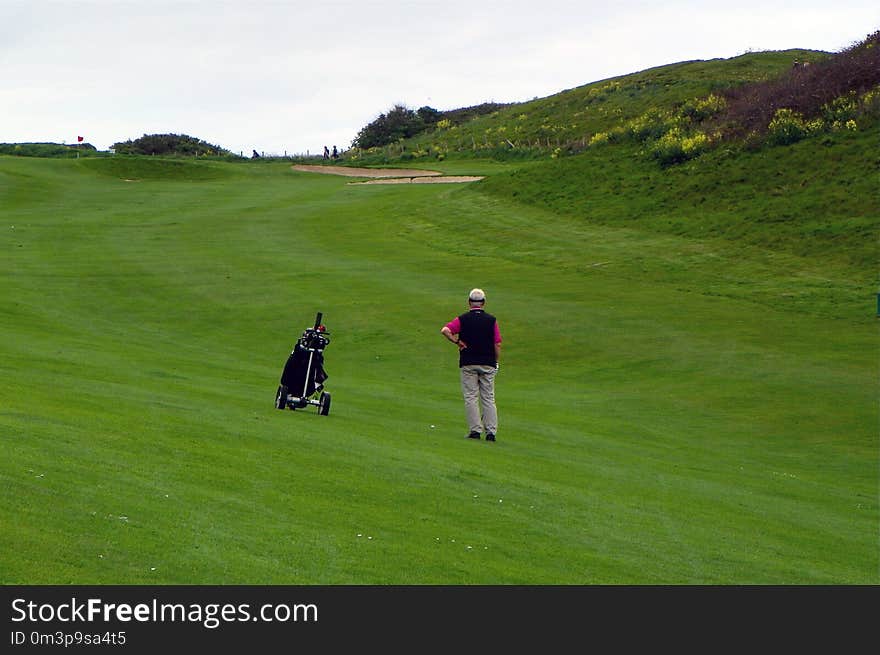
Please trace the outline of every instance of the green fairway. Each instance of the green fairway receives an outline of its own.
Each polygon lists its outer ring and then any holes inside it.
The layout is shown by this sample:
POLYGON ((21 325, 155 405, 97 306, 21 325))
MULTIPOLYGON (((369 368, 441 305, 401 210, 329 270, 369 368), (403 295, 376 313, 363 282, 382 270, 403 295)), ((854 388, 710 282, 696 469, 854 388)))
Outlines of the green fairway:
MULTIPOLYGON (((137 158, 31 159, 0 156, 0 584, 878 584, 878 361, 875 280, 860 267, 867 258, 763 248, 759 239, 719 239, 720 230, 640 229, 617 204, 600 223, 559 209, 559 194, 543 201, 526 185, 535 163, 439 162, 424 167, 489 177, 480 183, 352 186, 345 177, 294 172, 287 163, 231 163, 137 158), (467 440, 455 350, 438 333, 443 324, 465 309, 466 293, 477 285, 485 290, 506 342, 496 387, 500 422, 497 444, 467 440), (282 367, 295 341, 319 311, 332 337, 324 357, 333 410, 277 411, 272 404, 282 367), (527 204, 504 187, 520 178, 527 204)), ((624 192, 633 212, 645 211, 636 188, 624 192)))

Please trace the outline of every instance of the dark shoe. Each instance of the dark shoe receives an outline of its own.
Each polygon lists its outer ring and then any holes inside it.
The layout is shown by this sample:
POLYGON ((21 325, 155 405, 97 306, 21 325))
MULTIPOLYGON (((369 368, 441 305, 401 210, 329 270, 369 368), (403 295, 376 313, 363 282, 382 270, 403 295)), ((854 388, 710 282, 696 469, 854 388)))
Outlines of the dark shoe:
POLYGON ((470 432, 467 436, 467 438, 474 439, 480 439, 481 436, 479 432, 473 431, 474 432, 470 432))
POLYGON ((496 440, 495 435, 492 433, 487 433, 486 437, 486 441, 495 442, 496 440))

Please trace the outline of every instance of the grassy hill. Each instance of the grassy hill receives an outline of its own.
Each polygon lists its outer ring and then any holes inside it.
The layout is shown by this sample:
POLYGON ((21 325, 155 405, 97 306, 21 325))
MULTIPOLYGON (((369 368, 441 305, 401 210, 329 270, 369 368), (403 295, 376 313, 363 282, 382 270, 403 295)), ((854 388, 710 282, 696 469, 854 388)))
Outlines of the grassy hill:
MULTIPOLYGON (((852 280, 850 309, 862 313, 858 305, 875 292, 880 218, 880 168, 877 157, 880 128, 880 32, 838 53, 797 50, 751 53, 725 60, 681 62, 590 84, 526 103, 511 105, 461 125, 442 126, 383 149, 355 150, 348 155, 352 162, 404 162, 427 166, 433 161, 466 162, 469 157, 491 157, 499 161, 522 161, 514 170, 492 176, 477 187, 481 192, 543 208, 594 224, 615 225, 712 241, 718 248, 753 247, 779 256, 820 260, 823 273, 812 279, 789 278, 784 288, 768 289, 764 302, 794 304, 801 310, 841 315, 841 298, 825 303, 826 276, 852 280)), ((742 293, 741 284, 722 272, 706 292, 724 297, 742 293)), ((672 268, 687 271, 687 262, 681 259, 672 268)))
POLYGON ((830 53, 796 49, 787 51, 751 53, 729 59, 699 60, 665 65, 626 75, 593 82, 528 102, 510 104, 491 113, 462 123, 454 120, 412 138, 386 147, 352 151, 347 154, 357 161, 372 163, 423 159, 476 157, 481 158, 520 159, 546 155, 559 148, 569 150, 581 149, 596 133, 604 132, 650 112, 664 111, 723 89, 774 78, 791 69, 794 61, 823 61, 830 53))
MULTIPOLYGON (((0 308, 0 583, 118 584, 878 584, 876 270, 870 252, 877 245, 876 125, 773 149, 714 151, 678 166, 663 167, 625 140, 567 156, 490 161, 474 157, 407 161, 450 172, 488 175, 475 185, 350 186, 347 178, 294 172, 286 162, 235 163, 128 157, 68 159, 0 157, 0 308), (466 440, 454 351, 438 334, 474 285, 485 288, 506 340, 498 386, 500 426, 497 444, 466 440), (278 411, 271 406, 284 360, 318 310, 332 335, 326 358, 332 413, 278 411)), ((734 62, 691 62, 665 71, 704 69, 701 88, 751 76, 780 55, 755 53, 735 76, 734 62)), ((652 106, 645 96, 615 90, 608 99, 634 118, 652 106)), ((679 85, 653 87, 657 99, 679 85)))

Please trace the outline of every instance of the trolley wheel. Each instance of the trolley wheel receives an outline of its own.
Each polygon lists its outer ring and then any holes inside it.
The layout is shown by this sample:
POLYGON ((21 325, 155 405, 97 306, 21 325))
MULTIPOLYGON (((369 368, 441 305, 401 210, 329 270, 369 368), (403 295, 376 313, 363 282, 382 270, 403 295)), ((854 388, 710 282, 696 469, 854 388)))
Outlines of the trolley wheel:
POLYGON ((280 385, 276 393, 275 406, 276 409, 282 410, 286 409, 287 403, 286 399, 287 397, 287 387, 284 385, 280 385))
POLYGON ((320 394, 319 403, 319 414, 325 416, 329 414, 331 402, 331 396, 328 392, 324 392, 320 394))

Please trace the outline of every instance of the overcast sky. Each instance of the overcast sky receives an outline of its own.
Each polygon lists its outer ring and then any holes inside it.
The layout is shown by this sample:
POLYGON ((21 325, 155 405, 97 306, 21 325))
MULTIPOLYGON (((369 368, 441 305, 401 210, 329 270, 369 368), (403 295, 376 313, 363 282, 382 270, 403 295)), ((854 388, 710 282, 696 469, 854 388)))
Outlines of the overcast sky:
POLYGON ((253 149, 270 154, 319 153, 325 145, 347 148, 360 129, 396 104, 445 110, 489 102, 520 102, 612 77, 680 61, 731 57, 751 51, 803 48, 836 52, 880 29, 880 1, 842 0, 740 0, 714 1, 512 0, 0 0, 0 142, 76 142, 78 135, 101 150, 145 134, 183 133, 249 156, 253 149))

